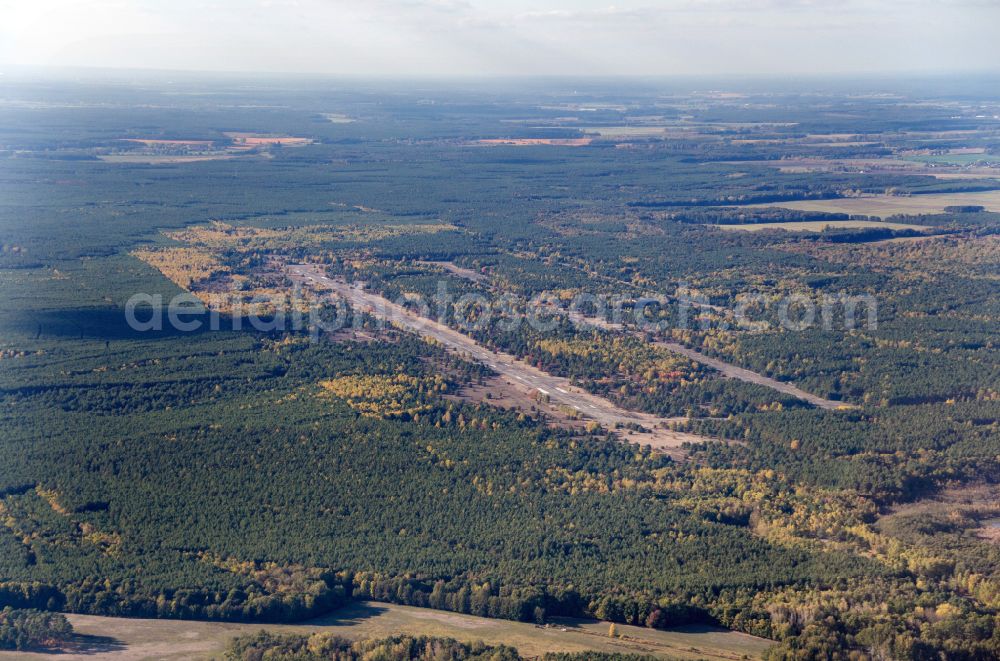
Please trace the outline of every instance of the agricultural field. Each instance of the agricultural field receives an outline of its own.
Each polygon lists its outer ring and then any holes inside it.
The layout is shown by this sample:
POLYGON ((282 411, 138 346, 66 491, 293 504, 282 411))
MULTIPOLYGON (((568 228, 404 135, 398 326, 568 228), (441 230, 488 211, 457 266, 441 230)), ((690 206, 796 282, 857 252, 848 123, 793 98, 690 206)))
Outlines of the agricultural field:
POLYGON ((226 131, 220 132, 211 139, 171 139, 126 137, 111 142, 105 147, 94 151, 97 158, 110 163, 161 165, 191 163, 216 160, 226 160, 242 156, 255 156, 270 157, 270 149, 288 147, 302 147, 313 143, 311 138, 289 136, 226 131))
POLYGON ((990 156, 998 148, 997 99, 970 83, 968 94, 944 98, 923 81, 864 95, 830 81, 807 94, 734 83, 716 91, 628 84, 519 89, 391 84, 316 86, 306 80, 115 86, 115 105, 100 105, 109 89, 77 80, 50 87, 11 77, 0 82, 0 291, 9 306, 0 320, 0 608, 67 613, 80 638, 63 652, 122 658, 216 656, 240 633, 333 631, 353 639, 404 633, 511 644, 525 656, 588 650, 647 653, 669 658, 991 659, 1000 654, 1000 563, 990 491, 1000 479, 1000 281, 1000 184, 976 166, 919 164, 871 170, 863 164, 901 162, 904 155, 990 156))
MULTIPOLYGON (((382 638, 400 634, 449 638, 469 643, 478 641, 515 647, 523 657, 539 656, 548 652, 570 653, 592 651, 644 654, 673 659, 758 659, 770 645, 769 641, 741 634, 704 626, 683 627, 673 632, 621 625, 616 638, 608 638, 609 624, 564 618, 543 627, 532 624, 455 614, 383 603, 357 602, 318 619, 292 625, 261 625, 214 622, 192 622, 114 618, 83 615, 69 616, 76 635, 83 640, 81 653, 60 654, 60 659, 86 659, 98 654, 107 659, 203 659, 218 658, 232 638, 264 629, 271 632, 296 634, 327 633, 350 638, 382 638)), ((0 658, 37 659, 50 658, 45 654, 6 653, 0 650, 0 658)))
MULTIPOLYGON (((821 232, 838 229, 860 229, 869 228, 899 230, 923 230, 927 227, 901 223, 859 220, 819 220, 815 221, 782 222, 747 224, 733 224, 713 225, 719 230, 755 231, 775 229, 796 232, 806 231, 811 232, 821 232)), ((801 209, 806 212, 812 209, 801 209)))
POLYGON ((553 146, 576 147, 590 145, 592 138, 506 138, 494 139, 480 139, 477 144, 499 146, 497 145, 512 146, 553 146))
POLYGON ((969 192, 913 195, 909 196, 883 195, 874 195, 835 199, 786 202, 759 206, 779 206, 785 208, 809 212, 840 213, 853 215, 874 216, 885 219, 892 216, 903 215, 942 214, 947 206, 983 206, 987 211, 1000 212, 1000 191, 987 191, 985 192, 969 192))

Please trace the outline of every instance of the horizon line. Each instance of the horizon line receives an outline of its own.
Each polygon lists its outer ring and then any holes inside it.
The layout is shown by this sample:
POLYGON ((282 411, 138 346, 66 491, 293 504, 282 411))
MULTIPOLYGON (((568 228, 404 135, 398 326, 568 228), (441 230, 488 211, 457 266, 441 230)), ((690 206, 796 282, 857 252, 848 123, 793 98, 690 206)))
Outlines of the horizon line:
POLYGON ((228 76, 241 78, 282 76, 303 79, 327 79, 397 81, 516 81, 521 80, 640 81, 713 79, 722 80, 736 78, 749 79, 754 81, 797 80, 877 80, 890 77, 911 80, 944 78, 953 76, 972 77, 1000 76, 1000 67, 976 69, 895 70, 891 69, 866 71, 812 72, 683 72, 654 74, 610 73, 595 74, 557 73, 504 74, 492 73, 437 73, 431 74, 393 73, 354 73, 311 71, 256 70, 238 69, 198 69, 46 64, 16 64, 0 62, 0 80, 10 74, 77 74, 133 75, 140 74, 203 76, 228 76))

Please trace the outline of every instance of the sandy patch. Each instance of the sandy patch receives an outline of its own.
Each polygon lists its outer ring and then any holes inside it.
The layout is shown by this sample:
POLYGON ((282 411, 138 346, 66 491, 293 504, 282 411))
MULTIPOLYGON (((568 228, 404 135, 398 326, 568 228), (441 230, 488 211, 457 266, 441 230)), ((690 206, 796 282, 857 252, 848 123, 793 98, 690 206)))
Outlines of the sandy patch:
POLYGON ((482 139, 477 141, 477 144, 488 145, 529 146, 541 145, 554 146, 569 146, 574 147, 590 145, 594 138, 512 138, 510 139, 482 139))
POLYGON ((295 147, 308 145, 313 143, 313 140, 309 138, 241 132, 225 132, 226 136, 233 140, 234 144, 230 149, 251 149, 263 146, 283 146, 295 147))

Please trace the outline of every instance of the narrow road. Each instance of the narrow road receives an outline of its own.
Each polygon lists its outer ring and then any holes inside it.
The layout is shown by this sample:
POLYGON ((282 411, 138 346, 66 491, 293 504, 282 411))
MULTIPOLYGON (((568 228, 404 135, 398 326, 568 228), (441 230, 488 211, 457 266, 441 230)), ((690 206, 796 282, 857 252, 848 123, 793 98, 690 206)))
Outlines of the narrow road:
POLYGON ((487 276, 483 274, 470 269, 461 267, 449 261, 437 261, 417 260, 413 263, 429 266, 432 266, 440 268, 459 277, 464 278, 475 283, 482 283, 487 280, 487 276))
MULTIPOLYGON (((791 384, 779 381, 756 372, 730 364, 674 342, 665 342, 659 341, 654 344, 719 371, 723 376, 763 386, 807 402, 816 407, 829 410, 840 408, 857 408, 853 405, 840 401, 826 399, 805 391, 791 384)), ((585 316, 578 312, 569 311, 568 316, 575 324, 584 324, 620 332, 631 332, 622 325, 610 322, 601 318, 585 316)), ((437 266, 461 277, 465 277, 476 282, 481 282, 484 276, 473 271, 459 267, 450 262, 423 262, 424 264, 437 266)), ((710 305, 705 303, 692 302, 693 305, 721 311, 719 306, 710 305)), ((567 264, 561 264, 570 268, 580 268, 567 264)), ((606 278, 606 276, 592 276, 606 278)))
POLYGON ((631 441, 649 445, 658 449, 676 448, 686 442, 701 442, 718 440, 665 428, 670 419, 620 408, 602 397, 594 395, 572 385, 568 379, 549 374, 504 352, 496 352, 481 346, 471 338, 445 325, 421 316, 381 296, 325 275, 320 265, 288 265, 286 273, 291 280, 318 290, 326 290, 343 297, 355 309, 373 314, 407 330, 420 334, 467 358, 486 365, 528 390, 535 390, 553 403, 574 409, 582 416, 596 421, 610 429, 617 425, 637 425, 645 429, 648 433, 628 437, 631 441))
POLYGON ((840 408, 856 408, 852 405, 841 401, 825 399, 800 389, 793 385, 770 378, 758 373, 721 361, 679 344, 671 342, 654 342, 655 346, 660 346, 717 370, 724 376, 767 387, 807 402, 819 408, 830 410, 840 408))
MULTIPOLYGON (((661 347, 719 371, 723 376, 767 387, 807 402, 817 407, 830 410, 840 408, 855 408, 854 406, 841 401, 829 400, 807 392, 788 383, 779 381, 753 371, 730 364, 674 342, 654 341, 655 346, 661 347)), ((570 312, 569 317, 575 324, 588 324, 602 329, 629 332, 623 325, 610 322, 601 318, 585 316, 577 312, 570 312)))

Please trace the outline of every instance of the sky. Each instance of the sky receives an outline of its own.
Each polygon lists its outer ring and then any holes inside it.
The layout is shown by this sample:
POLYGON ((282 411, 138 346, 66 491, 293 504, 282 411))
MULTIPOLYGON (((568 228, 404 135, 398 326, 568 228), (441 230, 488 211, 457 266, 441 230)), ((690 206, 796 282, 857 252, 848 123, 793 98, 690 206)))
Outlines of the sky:
POLYGON ((620 0, 612 4, 602 0, 171 0, 0 0, 0 65, 161 69, 174 70, 312 73, 340 75, 410 77, 554 75, 594 76, 755 75, 974 72, 1000 70, 1000 0, 620 0))

